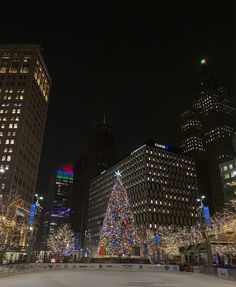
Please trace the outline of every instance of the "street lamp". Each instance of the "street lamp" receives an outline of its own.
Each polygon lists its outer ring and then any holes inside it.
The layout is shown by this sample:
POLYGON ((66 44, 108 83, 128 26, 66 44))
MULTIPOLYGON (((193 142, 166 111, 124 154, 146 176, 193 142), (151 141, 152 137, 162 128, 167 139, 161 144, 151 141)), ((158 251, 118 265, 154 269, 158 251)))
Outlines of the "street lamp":
POLYGON ((39 194, 35 194, 36 200, 36 204, 35 202, 36 208, 38 208, 36 207, 42 208, 40 205, 39 201, 44 199, 44 197, 42 196, 37 195, 39 194))
POLYGON ((207 264, 208 266, 212 266, 213 261, 212 260, 212 253, 211 246, 207 232, 206 225, 203 220, 204 214, 203 216, 203 211, 204 205, 203 201, 206 197, 203 195, 199 198, 197 198, 197 202, 201 203, 200 204, 200 206, 198 208, 199 213, 200 225, 204 239, 205 239, 206 248, 207 258, 207 264))
POLYGON ((38 208, 42 209, 42 208, 39 202, 41 200, 43 200, 43 196, 39 196, 38 194, 35 194, 36 200, 35 204, 32 204, 33 208, 31 212, 33 213, 30 216, 30 224, 29 229, 30 233, 28 241, 27 256, 27 262, 28 264, 31 260, 31 254, 36 238, 37 237, 33 234, 35 233, 34 220, 35 215, 37 212, 38 208))

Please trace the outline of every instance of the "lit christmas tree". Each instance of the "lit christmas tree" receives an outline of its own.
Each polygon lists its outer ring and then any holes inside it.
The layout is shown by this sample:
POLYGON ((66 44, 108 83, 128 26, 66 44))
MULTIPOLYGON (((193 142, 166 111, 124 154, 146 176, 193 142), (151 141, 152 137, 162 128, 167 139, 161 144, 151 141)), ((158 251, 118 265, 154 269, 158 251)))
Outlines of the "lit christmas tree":
POLYGON ((112 190, 103 224, 100 235, 99 251, 99 255, 106 255, 110 256, 115 255, 120 256, 124 255, 126 256, 131 255, 134 247, 139 245, 139 241, 137 235, 135 227, 134 218, 128 198, 127 192, 122 182, 120 172, 115 172, 116 176, 115 184, 112 190))

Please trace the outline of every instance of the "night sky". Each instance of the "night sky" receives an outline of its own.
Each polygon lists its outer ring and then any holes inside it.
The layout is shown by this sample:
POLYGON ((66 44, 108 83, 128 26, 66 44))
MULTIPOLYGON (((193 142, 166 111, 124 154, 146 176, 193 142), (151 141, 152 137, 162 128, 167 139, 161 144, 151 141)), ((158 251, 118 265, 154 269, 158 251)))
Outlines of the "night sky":
POLYGON ((95 7, 92 1, 77 1, 78 7, 72 5, 73 1, 56 1, 53 7, 49 7, 49 1, 10 1, 11 5, 3 7, 1 2, 1 28, 0 39, 1 43, 31 43, 40 44, 45 48, 43 52, 53 83, 49 105, 48 115, 38 179, 38 192, 45 192, 49 178, 59 163, 76 160, 87 149, 92 129, 102 119, 104 111, 116 136, 118 159, 148 139, 155 139, 160 143, 172 145, 180 145, 179 113, 189 106, 201 74, 199 59, 204 56, 208 59, 209 70, 218 72, 226 81, 234 95, 235 65, 235 12, 234 1, 194 1, 149 1, 142 1, 140 6, 134 1, 124 2, 110 1, 106 3, 99 0, 95 7))

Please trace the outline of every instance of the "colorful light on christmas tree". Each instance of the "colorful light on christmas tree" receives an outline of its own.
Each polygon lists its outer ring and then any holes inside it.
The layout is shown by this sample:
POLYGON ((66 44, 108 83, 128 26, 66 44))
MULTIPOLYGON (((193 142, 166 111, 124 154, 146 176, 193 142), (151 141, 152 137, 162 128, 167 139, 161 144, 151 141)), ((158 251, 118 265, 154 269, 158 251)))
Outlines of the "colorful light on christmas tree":
POLYGON ((107 211, 103 223, 100 236, 99 255, 109 255, 107 256, 118 255, 120 256, 125 255, 131 255, 133 248, 138 245, 138 239, 135 227, 134 217, 128 198, 127 192, 122 182, 121 178, 121 174, 119 171, 115 173, 116 177, 115 184, 111 193, 110 199, 108 204, 107 211))

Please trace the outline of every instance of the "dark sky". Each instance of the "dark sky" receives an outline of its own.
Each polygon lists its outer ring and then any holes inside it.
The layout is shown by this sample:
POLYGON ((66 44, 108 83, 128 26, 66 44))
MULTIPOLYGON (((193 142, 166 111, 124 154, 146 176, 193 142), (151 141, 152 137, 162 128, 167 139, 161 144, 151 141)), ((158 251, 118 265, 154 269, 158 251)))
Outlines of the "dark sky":
POLYGON ((0 39, 1 43, 38 43, 44 47, 44 56, 51 75, 53 84, 49 106, 48 115, 39 173, 38 192, 44 192, 47 186, 49 177, 59 163, 75 160, 82 153, 87 150, 92 128, 101 119, 104 112, 112 126, 117 140, 118 158, 148 139, 156 139, 162 144, 179 145, 180 141, 178 116, 190 103, 201 74, 199 59, 204 56, 208 59, 209 69, 218 72, 227 82, 234 93, 235 67, 235 9, 233 0, 223 1, 191 1, 141 1, 140 7, 137 1, 126 1, 124 5, 118 1, 98 1, 95 7, 92 1, 77 1, 78 7, 72 5, 73 1, 56 1, 53 7, 48 6, 50 1, 12 1, 8 7, 1 7, 1 28, 0 39))

